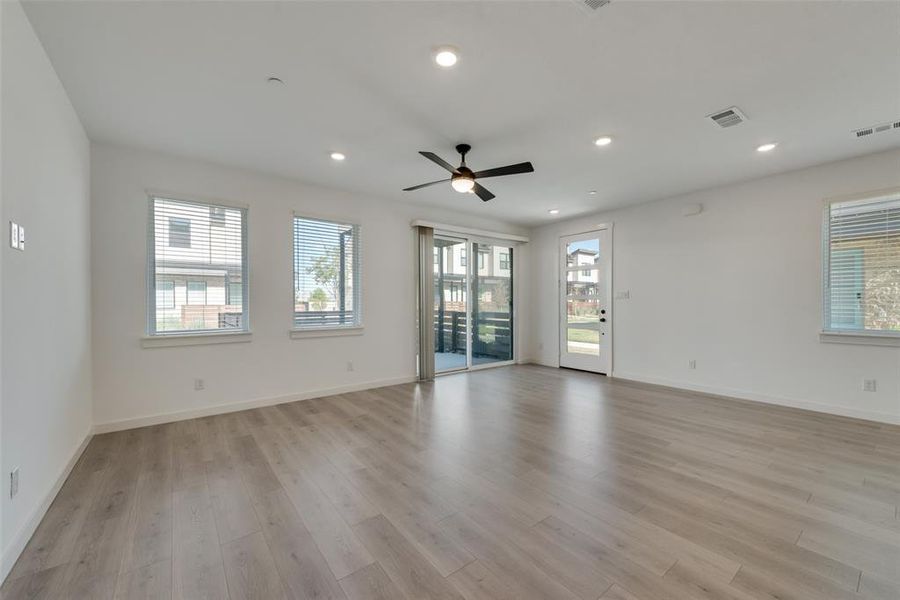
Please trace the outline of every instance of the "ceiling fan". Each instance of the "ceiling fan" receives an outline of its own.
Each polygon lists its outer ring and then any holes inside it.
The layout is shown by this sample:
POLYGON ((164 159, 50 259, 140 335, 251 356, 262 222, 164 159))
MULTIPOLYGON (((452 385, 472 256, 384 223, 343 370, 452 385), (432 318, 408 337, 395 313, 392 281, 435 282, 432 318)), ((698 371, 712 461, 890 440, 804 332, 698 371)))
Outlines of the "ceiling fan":
POLYGON ((412 191, 440 183, 449 182, 455 191, 462 193, 473 192, 484 202, 492 199, 496 196, 479 184, 476 180, 492 177, 534 172, 534 168, 530 162, 526 162, 474 172, 466 166, 465 157, 472 147, 467 144, 458 144, 455 149, 461 154, 461 165, 455 168, 432 152, 420 151, 421 155, 441 166, 453 175, 448 179, 444 179, 406 188, 402 191, 412 191))

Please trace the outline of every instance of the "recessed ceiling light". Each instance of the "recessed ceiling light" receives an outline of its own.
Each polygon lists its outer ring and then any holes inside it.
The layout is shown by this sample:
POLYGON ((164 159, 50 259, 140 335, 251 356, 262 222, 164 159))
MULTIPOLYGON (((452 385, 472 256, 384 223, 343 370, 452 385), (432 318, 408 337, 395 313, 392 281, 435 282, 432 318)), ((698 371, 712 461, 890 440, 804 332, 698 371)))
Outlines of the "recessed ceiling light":
POLYGON ((759 146, 757 149, 758 152, 768 152, 772 150, 778 145, 776 141, 772 143, 767 143, 759 146))
POLYGON ((596 195, 597 193, 597 191, 595 190, 591 190, 587 192, 589 193, 587 194, 592 195, 596 195))
POLYGON ((267 79, 267 83, 278 85, 283 85, 284 81, 278 77, 272 76, 267 79))
POLYGON ((549 214, 554 215, 558 214, 559 213, 559 209, 555 209, 555 208, 553 209, 549 209, 548 212, 549 214))
POLYGON ((332 152, 330 155, 331 158, 336 161, 341 161, 345 160, 346 156, 342 153, 338 152, 332 152))
POLYGON ((457 49, 451 46, 443 46, 435 49, 434 59, 437 64, 442 67, 445 68, 453 67, 458 61, 458 53, 457 49))
POLYGON ((594 143, 598 146, 606 146, 612 143, 612 137, 608 136, 601 136, 596 139, 594 143))

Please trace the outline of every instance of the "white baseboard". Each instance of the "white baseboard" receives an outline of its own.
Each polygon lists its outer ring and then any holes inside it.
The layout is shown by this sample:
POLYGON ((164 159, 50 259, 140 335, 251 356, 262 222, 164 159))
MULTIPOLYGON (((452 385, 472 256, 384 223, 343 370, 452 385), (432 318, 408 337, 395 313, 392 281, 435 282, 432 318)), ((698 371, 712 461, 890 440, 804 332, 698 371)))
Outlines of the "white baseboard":
POLYGON ((416 381, 415 375, 351 384, 330 388, 323 388, 284 396, 256 399, 231 403, 209 406, 196 409, 169 412, 95 424, 93 430, 94 434, 100 434, 202 417, 228 413, 332 395, 364 390, 412 382, 416 381))
POLYGON ((92 434, 88 433, 77 447, 53 485, 44 496, 43 500, 33 511, 7 547, 3 549, 2 556, 0 560, 0 582, 5 581, 15 563, 25 548, 61 488, 92 438, 92 434))
POLYGON ((739 389, 702 385, 633 373, 614 371, 611 376, 618 379, 650 384, 713 395, 787 407, 840 416, 891 424, 900 425, 900 415, 835 406, 811 401, 792 398, 771 396, 739 389))

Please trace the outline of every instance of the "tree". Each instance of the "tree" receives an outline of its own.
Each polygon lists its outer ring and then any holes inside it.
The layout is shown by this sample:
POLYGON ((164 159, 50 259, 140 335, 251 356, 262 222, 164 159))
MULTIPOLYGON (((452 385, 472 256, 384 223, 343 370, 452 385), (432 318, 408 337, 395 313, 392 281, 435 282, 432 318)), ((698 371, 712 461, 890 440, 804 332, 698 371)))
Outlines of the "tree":
MULTIPOLYGON (((341 277, 339 249, 338 247, 327 248, 324 254, 319 256, 313 261, 313 265, 305 270, 312 276, 317 284, 326 288, 330 294, 333 301, 337 304, 340 292, 341 277)), ((312 301, 312 295, 309 300, 312 301)))
POLYGON ((328 302, 328 297, 325 291, 321 288, 317 288, 311 292, 309 296, 309 300, 310 308, 317 311, 325 310, 328 302))

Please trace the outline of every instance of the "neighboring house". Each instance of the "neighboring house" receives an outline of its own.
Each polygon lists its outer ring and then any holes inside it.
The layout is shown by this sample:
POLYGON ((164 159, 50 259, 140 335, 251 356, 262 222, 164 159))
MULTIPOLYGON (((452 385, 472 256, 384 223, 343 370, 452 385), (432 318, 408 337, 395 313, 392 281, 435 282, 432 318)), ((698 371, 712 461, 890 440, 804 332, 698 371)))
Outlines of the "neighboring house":
POLYGON ((599 270, 597 267, 599 260, 599 252, 595 250, 581 248, 570 252, 567 257, 567 267, 571 268, 584 265, 584 269, 567 271, 567 284, 569 287, 569 293, 587 296, 596 294, 599 275, 599 270))
POLYGON ((239 212, 221 208, 201 206, 188 211, 181 205, 173 204, 171 213, 165 209, 166 201, 158 201, 155 227, 157 330, 214 329, 225 327, 241 327, 242 286, 241 225, 239 212))

